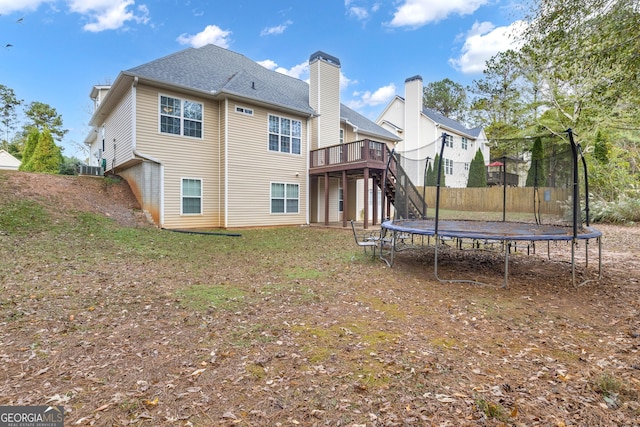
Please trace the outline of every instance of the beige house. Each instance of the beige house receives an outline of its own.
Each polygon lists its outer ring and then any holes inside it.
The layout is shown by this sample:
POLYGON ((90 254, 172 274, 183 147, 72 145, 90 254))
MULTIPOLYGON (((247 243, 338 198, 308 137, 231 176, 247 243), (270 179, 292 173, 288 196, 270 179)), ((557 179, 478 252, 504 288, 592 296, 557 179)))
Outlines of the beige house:
MULTIPOLYGON (((490 154, 488 142, 483 128, 467 128, 464 124, 444 116, 436 111, 423 107, 423 81, 420 75, 405 79, 405 97, 396 96, 387 106, 376 120, 379 125, 403 139, 397 144, 396 149, 399 153, 410 153, 411 158, 432 159, 439 153, 442 146, 442 134, 447 133, 442 159, 447 187, 466 187, 468 178, 470 164, 479 148, 482 152, 486 163, 490 162, 490 154)), ((411 180, 418 185, 424 181, 424 168, 417 168, 411 176, 411 180)))
POLYGON ((21 161, 3 149, 0 149, 0 170, 18 170, 19 166, 21 165, 21 161))
POLYGON ((229 228, 304 224, 356 219, 360 209, 370 217, 369 186, 380 185, 380 169, 385 164, 382 157, 371 162, 372 153, 387 151, 400 138, 341 104, 339 91, 340 61, 320 51, 310 56, 310 83, 269 70, 240 54, 212 45, 199 48, 190 48, 119 73, 112 86, 95 86, 90 94, 96 108, 89 124, 94 128, 84 142, 90 147, 92 165, 105 167, 105 172, 117 174, 126 179, 142 206, 158 226, 166 228, 229 228), (344 154, 336 162, 333 153, 337 150, 344 154))

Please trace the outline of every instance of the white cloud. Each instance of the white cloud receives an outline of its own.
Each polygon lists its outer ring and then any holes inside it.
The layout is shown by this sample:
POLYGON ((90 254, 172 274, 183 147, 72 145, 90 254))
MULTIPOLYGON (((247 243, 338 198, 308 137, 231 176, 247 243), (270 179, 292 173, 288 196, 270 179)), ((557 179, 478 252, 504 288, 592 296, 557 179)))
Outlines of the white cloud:
POLYGON ((362 92, 354 92, 353 95, 356 99, 348 102, 348 106, 356 110, 366 107, 372 107, 387 103, 396 95, 396 85, 392 83, 382 87, 373 92, 368 91, 362 92))
POLYGON ((304 62, 294 66, 289 69, 283 67, 279 67, 277 63, 272 60, 269 59, 261 61, 257 61, 257 63, 270 70, 278 72, 285 75, 300 79, 306 74, 308 74, 309 69, 308 62, 304 62))
POLYGON ((450 65, 462 72, 467 74, 483 72, 486 61, 500 52, 512 49, 518 50, 523 44, 518 38, 524 31, 526 24, 524 21, 516 21, 508 26, 495 27, 491 22, 474 23, 467 35, 459 57, 449 59, 450 65))
POLYGON ((366 9, 362 7, 352 6, 353 7, 349 7, 347 11, 349 15, 354 17, 359 20, 365 20, 369 17, 369 13, 366 9))
POLYGON ((286 21, 286 22, 277 26, 264 28, 261 32, 260 34, 261 36, 272 35, 278 35, 284 33, 288 26, 290 26, 293 22, 289 20, 286 21))
POLYGON ((472 14, 480 7, 491 0, 404 0, 401 5, 397 8, 393 18, 388 24, 393 27, 419 27, 432 22, 437 22, 447 17, 452 14, 465 15, 472 14))
POLYGON ((50 3, 51 0, 0 0, 0 14, 5 15, 20 11, 33 11, 38 9, 41 4, 50 3))
POLYGON ((344 2, 346 10, 347 15, 354 18, 359 21, 367 21, 371 17, 372 13, 377 12, 380 8, 380 3, 375 3, 369 7, 368 0, 358 0, 359 3, 366 3, 363 5, 355 5, 353 0, 345 0, 344 2))
POLYGON ((201 47, 207 44, 213 44, 224 48, 228 48, 230 43, 229 37, 233 33, 229 30, 223 30, 215 25, 209 25, 202 31, 194 35, 189 35, 185 33, 181 34, 176 40, 181 44, 186 45, 188 44, 196 48, 201 47))
POLYGON ((149 12, 147 6, 143 4, 137 7, 134 12, 131 7, 135 5, 135 0, 70 0, 68 3, 70 11, 83 15, 91 21, 84 25, 83 30, 91 32, 99 32, 107 30, 112 30, 120 28, 128 21, 146 24, 149 20, 149 12))

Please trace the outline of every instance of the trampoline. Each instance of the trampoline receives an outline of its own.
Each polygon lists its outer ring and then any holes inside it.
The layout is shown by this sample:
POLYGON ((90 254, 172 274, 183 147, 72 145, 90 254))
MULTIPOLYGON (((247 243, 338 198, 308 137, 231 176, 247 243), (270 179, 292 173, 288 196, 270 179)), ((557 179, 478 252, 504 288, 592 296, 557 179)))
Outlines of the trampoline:
POLYGON ((472 242, 471 247, 479 247, 481 242, 500 243, 504 256, 504 281, 502 287, 506 287, 508 282, 509 257, 511 245, 518 242, 528 242, 526 243, 561 241, 571 242, 571 252, 572 282, 575 287, 575 250, 578 240, 586 240, 586 249, 585 258, 588 266, 588 242, 592 239, 597 240, 598 250, 598 278, 601 278, 602 267, 601 246, 601 231, 591 227, 581 227, 575 237, 571 226, 492 221, 450 220, 439 221, 437 228, 435 220, 400 219, 383 221, 382 226, 388 248, 386 252, 380 252, 380 257, 390 266, 394 265, 395 256, 399 243, 417 236, 434 237, 434 273, 437 279, 442 282, 466 282, 480 284, 486 284, 475 280, 463 279, 443 279, 438 276, 438 241, 445 238, 455 239, 461 248, 464 238, 472 242))
MULTIPOLYGON (((503 207, 503 221, 453 220, 440 220, 440 170, 442 166, 443 152, 447 135, 443 133, 438 168, 437 193, 434 219, 426 218, 426 203, 421 199, 424 209, 421 218, 410 218, 416 210, 396 211, 396 218, 381 222, 380 257, 392 268, 398 250, 413 247, 405 242, 413 242, 416 236, 427 236, 427 246, 434 246, 434 272, 436 279, 442 282, 462 282, 487 285, 476 280, 460 278, 444 279, 438 276, 438 257, 439 243, 449 240, 455 241, 458 248, 462 249, 464 240, 472 243, 467 247, 476 248, 486 244, 499 245, 504 256, 504 280, 501 287, 507 287, 508 280, 510 251, 512 247, 517 248, 518 243, 526 243, 527 247, 533 246, 535 251, 535 242, 547 242, 548 247, 551 242, 568 242, 571 247, 571 279, 574 286, 578 286, 593 280, 586 280, 576 285, 576 248, 581 240, 585 245, 585 267, 588 267, 589 251, 589 242, 593 239, 597 241, 598 261, 598 281, 602 276, 602 253, 601 232, 589 225, 588 190, 587 168, 580 146, 575 144, 570 128, 567 132, 572 152, 572 165, 571 223, 567 225, 557 224, 542 224, 537 215, 535 223, 505 221, 505 203, 503 207), (578 152, 582 158, 584 179, 586 220, 583 225, 580 204, 578 174, 578 152)), ((397 165, 391 166, 391 159, 384 179, 394 179, 398 182, 408 182, 407 177, 401 177, 401 167, 397 165)), ((411 189, 401 188, 401 195, 396 195, 396 200, 401 199, 406 205, 412 196, 411 189)), ((504 185, 504 200, 508 186, 504 185)))

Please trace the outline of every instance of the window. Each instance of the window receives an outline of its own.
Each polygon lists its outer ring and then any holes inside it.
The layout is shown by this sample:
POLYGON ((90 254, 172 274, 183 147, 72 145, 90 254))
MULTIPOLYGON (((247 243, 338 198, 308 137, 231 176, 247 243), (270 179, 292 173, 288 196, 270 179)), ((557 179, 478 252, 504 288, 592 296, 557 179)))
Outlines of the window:
POLYGON ((268 144, 268 149, 271 151, 276 151, 286 153, 297 154, 301 154, 301 121, 281 117, 272 115, 269 115, 268 124, 269 139, 268 144))
POLYGON ((464 170, 467 171, 469 170, 469 163, 464 163, 464 170))
POLYGON ((188 214, 202 214, 202 179, 192 179, 182 178, 181 196, 182 200, 181 207, 181 214, 187 215, 188 214))
POLYGON ((271 213, 299 213, 299 184, 277 183, 271 183, 271 213))
POLYGON ((240 106, 236 106, 235 109, 236 112, 239 113, 251 116, 253 116, 253 109, 245 107, 240 106))
POLYGON ((462 137, 462 140, 461 145, 462 149, 467 150, 468 146, 468 141, 466 137, 462 137))
POLYGON ((453 148, 453 136, 448 134, 446 134, 445 139, 445 147, 453 148))
POLYGON ((160 132, 198 138, 202 138, 202 118, 203 104, 166 96, 160 96, 160 132))
POLYGON ((341 129, 340 128, 339 139, 340 144, 344 143, 344 131, 345 130, 341 129))
POLYGON ((449 159, 444 158, 445 172, 446 175, 453 175, 453 161, 449 159))
POLYGON ((343 212, 344 210, 344 203, 343 188, 340 186, 338 189, 338 212, 343 212))

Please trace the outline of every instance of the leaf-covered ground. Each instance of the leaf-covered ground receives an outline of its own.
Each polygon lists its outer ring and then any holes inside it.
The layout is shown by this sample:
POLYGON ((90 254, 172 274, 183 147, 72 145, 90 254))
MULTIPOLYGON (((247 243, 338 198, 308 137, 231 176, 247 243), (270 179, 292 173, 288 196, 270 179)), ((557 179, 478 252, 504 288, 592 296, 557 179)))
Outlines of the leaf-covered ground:
MULTIPOLYGON (((524 248, 512 257, 508 289, 436 281, 431 250, 401 252, 393 268, 364 255, 348 230, 307 227, 240 230, 241 237, 174 233, 146 226, 126 185, 111 180, 0 172, 0 405, 64 405, 67 425, 126 426, 202 426, 225 425, 268 426, 640 426, 640 228, 603 225, 603 279, 573 288, 567 244, 538 247, 536 256, 526 256, 524 248)), ((443 251, 438 272, 441 278, 466 277, 501 285, 503 258, 497 253, 443 251)), ((597 277, 597 245, 592 244, 586 270, 583 245, 579 246, 578 281, 597 277)))

